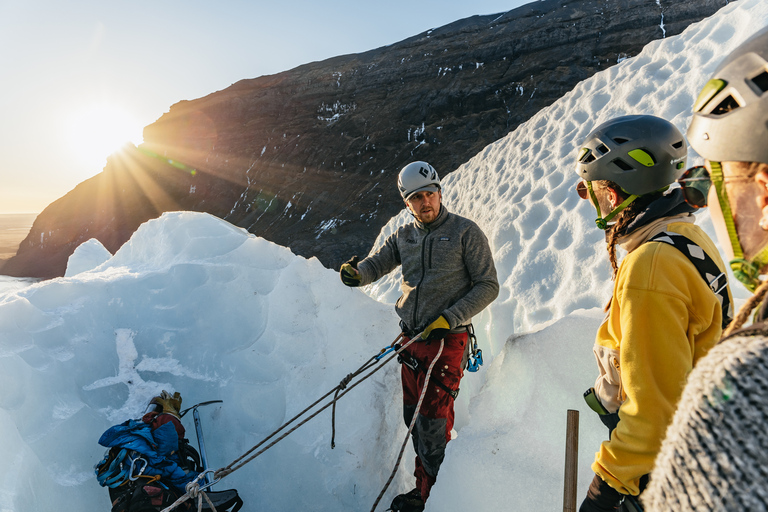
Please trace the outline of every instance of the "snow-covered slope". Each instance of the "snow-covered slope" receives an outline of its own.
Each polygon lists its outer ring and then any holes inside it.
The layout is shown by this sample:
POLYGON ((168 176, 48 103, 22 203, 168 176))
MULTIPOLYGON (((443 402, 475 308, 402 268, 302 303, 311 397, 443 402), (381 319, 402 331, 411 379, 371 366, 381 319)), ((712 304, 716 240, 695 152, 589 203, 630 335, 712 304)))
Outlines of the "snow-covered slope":
MULTIPOLYGON (((94 244, 74 254, 67 277, 0 292, 0 401, 0 510, 35 512, 61 509, 108 510, 107 492, 93 478, 92 467, 105 451, 95 443, 108 426, 141 414, 148 399, 162 389, 182 392, 185 406, 220 398, 224 404, 201 409, 211 465, 217 468, 229 463, 290 417, 323 394, 398 335, 392 303, 398 294, 396 275, 362 291, 343 287, 335 273, 206 214, 169 213, 142 226, 127 245, 110 258, 94 244)), ((591 206, 574 195, 574 154, 581 139, 600 121, 626 113, 652 113, 669 118, 684 131, 694 97, 720 58, 757 29, 768 24, 768 5, 762 0, 740 0, 679 36, 651 44, 642 54, 590 79, 501 141, 491 145, 444 181, 445 200, 451 210, 476 220, 489 235, 502 284, 501 297, 474 321, 488 362, 478 375, 466 375, 457 404, 457 438, 451 444, 427 510, 555 510, 561 506, 566 409, 582 410, 580 448, 580 486, 582 495, 591 476, 589 465, 605 430, 582 404, 581 391, 591 385, 595 370, 590 346, 610 290, 608 266, 591 206)), ((403 435, 397 365, 390 366, 354 390, 338 404, 336 450, 330 450, 330 415, 326 412, 218 485, 217 489, 237 487, 246 501, 245 510, 369 510, 391 469, 403 435)), ((384 503, 395 493, 410 489, 411 449, 384 503)), ((382 238, 407 219, 403 213, 383 230, 382 238)), ((189 438, 195 439, 190 417, 185 418, 189 438)))

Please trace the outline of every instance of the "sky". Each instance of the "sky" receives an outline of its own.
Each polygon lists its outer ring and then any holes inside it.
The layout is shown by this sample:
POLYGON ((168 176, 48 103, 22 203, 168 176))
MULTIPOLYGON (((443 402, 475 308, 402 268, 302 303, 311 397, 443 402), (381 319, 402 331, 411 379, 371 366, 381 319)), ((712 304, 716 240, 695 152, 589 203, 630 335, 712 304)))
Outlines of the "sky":
POLYGON ((31 0, 0 0, 0 171, 0 213, 36 213, 86 179, 102 171, 107 155, 128 140, 136 144, 141 142, 141 128, 155 121, 177 101, 194 99, 225 88, 239 80, 277 73, 308 62, 377 48, 472 15, 502 13, 529 2, 522 0, 442 0, 367 2, 347 0, 305 1, 189 0, 141 0, 130 2, 31 0))
MULTIPOLYGON (((149 399, 163 389, 182 393, 184 407, 219 398, 225 403, 202 412, 210 465, 219 469, 237 458, 395 339, 399 331, 393 305, 399 294, 396 272, 365 288, 343 287, 336 272, 205 213, 171 212, 143 224, 113 257, 94 240, 82 244, 70 258, 66 277, 36 283, 15 279, 0 280, 0 451, 7 463, 0 466, 0 493, 5 507, 18 512, 57 510, 63 502, 74 510, 100 510, 108 504, 107 491, 97 485, 92 469, 105 452, 96 441, 109 426, 141 415, 149 399)), ((650 43, 641 53, 589 78, 499 141, 494 142, 443 180, 443 199, 449 210, 476 221, 487 236, 501 284, 498 298, 472 321, 486 362, 478 373, 465 375, 456 404, 456 431, 425 512, 464 510, 558 510, 562 504, 566 409, 580 410, 579 499, 584 496, 593 474, 589 467, 607 431, 582 400, 582 391, 593 385, 597 372, 591 346, 612 288, 603 232, 594 226, 595 210, 574 192, 576 150, 592 128, 609 118, 632 113, 656 114, 684 129, 690 123, 692 102, 723 56, 768 23, 766 0, 739 0, 675 37, 650 43)), ((295 511, 369 510, 392 470, 405 432, 396 364, 391 364, 338 402, 336 450, 330 450, 331 418, 326 411, 257 459, 227 477, 217 488, 238 488, 246 504, 244 510, 295 511)), ((409 444, 402 465, 382 504, 412 488, 413 452, 409 444)), ((409 218, 404 211, 385 226, 377 243, 409 218)), ((698 211, 697 222, 713 238, 715 233, 707 211, 698 211)), ((750 294, 738 285, 732 287, 737 308, 750 294)), ((194 430, 187 415, 184 420, 194 444, 194 430)))

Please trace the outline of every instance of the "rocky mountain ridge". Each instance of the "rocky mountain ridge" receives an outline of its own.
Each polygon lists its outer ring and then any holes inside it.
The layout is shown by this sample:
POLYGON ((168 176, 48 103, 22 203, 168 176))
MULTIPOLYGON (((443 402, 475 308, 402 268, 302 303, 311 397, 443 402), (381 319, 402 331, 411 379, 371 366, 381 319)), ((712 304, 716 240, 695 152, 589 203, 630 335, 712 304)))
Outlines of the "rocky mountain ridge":
POLYGON ((467 18, 379 49, 307 64, 279 74, 244 80, 200 99, 180 102, 144 131, 144 143, 138 148, 128 146, 110 158, 102 173, 82 183, 42 212, 16 255, 0 269, 4 275, 48 277, 64 275, 67 258, 81 242, 96 237, 112 252, 116 251, 142 222, 171 210, 207 211, 306 257, 317 256, 326 267, 336 268, 353 254, 366 255, 384 223, 404 207, 395 186, 397 171, 411 160, 427 160, 444 176, 590 76, 638 53, 650 41, 676 34, 727 4, 728 0, 541 0, 502 14, 467 18))

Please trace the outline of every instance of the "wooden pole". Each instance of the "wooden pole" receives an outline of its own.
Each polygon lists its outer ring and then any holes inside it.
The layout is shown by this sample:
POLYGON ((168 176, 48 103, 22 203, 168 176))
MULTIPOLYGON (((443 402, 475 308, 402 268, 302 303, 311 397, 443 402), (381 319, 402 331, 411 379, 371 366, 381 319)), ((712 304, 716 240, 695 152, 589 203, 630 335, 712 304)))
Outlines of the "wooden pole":
POLYGON ((567 417, 566 445, 565 462, 564 493, 563 512, 577 512, 577 488, 578 466, 578 448, 579 426, 579 410, 567 410, 567 417))

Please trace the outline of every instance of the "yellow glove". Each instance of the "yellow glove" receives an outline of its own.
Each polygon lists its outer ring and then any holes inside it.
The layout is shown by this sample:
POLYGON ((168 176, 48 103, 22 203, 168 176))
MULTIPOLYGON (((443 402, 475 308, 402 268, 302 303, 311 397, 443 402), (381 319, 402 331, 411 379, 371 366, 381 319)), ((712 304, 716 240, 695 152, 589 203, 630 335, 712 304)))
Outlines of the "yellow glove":
POLYGON ((444 337, 448 330, 450 330, 450 326, 448 322, 445 317, 441 315, 434 321, 425 328, 421 336, 425 340, 429 338, 431 334, 432 337, 438 339, 444 337))
POLYGON ((175 392, 172 396, 168 391, 163 390, 159 396, 153 398, 150 403, 159 405, 162 409, 162 412, 170 414, 180 419, 179 409, 181 408, 182 398, 179 392, 175 392))

